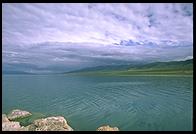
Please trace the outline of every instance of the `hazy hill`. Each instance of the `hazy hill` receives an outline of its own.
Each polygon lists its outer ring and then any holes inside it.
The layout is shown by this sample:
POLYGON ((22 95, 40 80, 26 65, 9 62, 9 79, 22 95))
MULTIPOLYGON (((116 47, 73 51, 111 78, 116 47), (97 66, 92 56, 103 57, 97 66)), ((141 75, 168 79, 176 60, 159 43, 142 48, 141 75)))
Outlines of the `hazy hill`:
POLYGON ((192 74, 193 70, 193 59, 189 59, 191 60, 182 61, 178 61, 162 62, 157 62, 146 64, 136 64, 112 66, 113 65, 107 66, 100 66, 88 68, 78 70, 65 73, 78 74, 102 74, 115 75, 113 74, 119 75, 144 74, 192 74))

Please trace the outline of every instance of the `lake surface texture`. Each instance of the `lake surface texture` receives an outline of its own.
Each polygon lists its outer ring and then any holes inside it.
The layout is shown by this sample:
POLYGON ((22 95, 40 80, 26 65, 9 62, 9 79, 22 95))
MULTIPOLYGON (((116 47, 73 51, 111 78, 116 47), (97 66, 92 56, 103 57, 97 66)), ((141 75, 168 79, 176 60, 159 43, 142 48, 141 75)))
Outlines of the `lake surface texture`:
POLYGON ((75 130, 95 130, 100 126, 107 124, 111 126, 115 126, 122 130, 136 130, 145 131, 150 130, 154 131, 175 130, 192 130, 192 116, 193 110, 192 106, 193 96, 193 77, 153 76, 111 77, 91 76, 80 76, 58 75, 3 75, 3 91, 2 112, 6 113, 16 108, 29 111, 33 113, 45 116, 63 115, 70 125, 75 130))

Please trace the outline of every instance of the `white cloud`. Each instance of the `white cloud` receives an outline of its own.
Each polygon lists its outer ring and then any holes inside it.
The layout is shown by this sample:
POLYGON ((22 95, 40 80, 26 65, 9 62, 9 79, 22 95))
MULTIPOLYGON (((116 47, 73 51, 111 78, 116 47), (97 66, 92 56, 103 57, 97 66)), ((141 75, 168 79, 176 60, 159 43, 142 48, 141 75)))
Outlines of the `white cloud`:
POLYGON ((52 66, 65 68, 66 66, 69 69, 73 67, 98 65, 107 64, 117 64, 123 62, 130 63, 128 62, 135 60, 148 61, 162 61, 186 58, 188 56, 193 55, 192 49, 193 47, 193 4, 182 4, 178 3, 174 4, 138 4, 119 3, 113 4, 86 4, 76 4, 72 3, 66 4, 62 4, 53 3, 47 4, 41 3, 37 4, 33 3, 29 4, 16 4, 12 3, 8 4, 4 3, 2 11, 2 37, 3 47, 3 63, 10 64, 15 63, 32 64, 40 68, 52 66), (120 44, 121 40, 127 42, 127 44, 120 44))
POLYGON ((14 49, 9 49, 15 47, 10 45, 4 49, 3 54, 3 64, 14 64, 13 67, 16 65, 13 63, 24 64, 28 64, 33 65, 33 67, 37 66, 37 68, 43 68, 47 69, 52 67, 56 71, 60 68, 59 70, 65 70, 69 67, 68 69, 74 69, 91 66, 116 64, 127 64, 133 61, 149 62, 156 61, 166 61, 179 59, 183 59, 188 56, 193 55, 192 46, 186 46, 188 47, 180 46, 158 47, 147 45, 144 46, 140 45, 129 46, 117 45, 107 45, 103 46, 102 44, 94 44, 90 46, 90 44, 76 43, 44 43, 40 44, 34 44, 34 46, 28 47, 22 47, 18 46, 14 49))
POLYGON ((175 60, 177 61, 183 61, 191 59, 193 59, 193 56, 187 56, 184 58, 179 58, 175 60))
POLYGON ((146 40, 158 43, 162 40, 183 41, 193 41, 193 25, 192 14, 189 16, 185 16, 183 6, 189 6, 186 10, 192 8, 193 4, 86 4, 45 4, 3 4, 3 43, 27 43, 29 44, 49 41, 66 42, 87 42, 107 44, 120 42, 122 40, 126 40, 131 39, 135 41, 142 40, 146 40))

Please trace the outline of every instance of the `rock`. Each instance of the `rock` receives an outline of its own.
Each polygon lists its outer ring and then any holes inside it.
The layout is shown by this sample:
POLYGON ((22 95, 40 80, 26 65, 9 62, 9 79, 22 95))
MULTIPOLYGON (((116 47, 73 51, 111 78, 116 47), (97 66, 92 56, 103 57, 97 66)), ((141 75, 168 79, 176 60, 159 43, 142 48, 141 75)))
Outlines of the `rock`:
POLYGON ((35 129, 35 131, 73 131, 73 130, 67 123, 67 122, 64 117, 60 116, 56 116, 58 117, 48 117, 43 119, 39 119, 34 121, 33 125, 28 126, 28 129, 32 129, 31 130, 35 129))
POLYGON ((10 120, 14 120, 18 118, 22 118, 27 117, 33 114, 31 114, 31 113, 27 111, 24 111, 17 109, 13 110, 12 110, 10 114, 8 114, 8 119, 10 120))
POLYGON ((34 124, 32 124, 25 127, 22 127, 21 131, 35 131, 36 127, 34 124))
POLYGON ((6 115, 4 114, 2 114, 2 131, 20 131, 22 127, 21 127, 19 122, 15 122, 9 121, 6 115))
POLYGON ((6 115, 4 114, 2 114, 2 123, 5 122, 9 122, 9 121, 6 115))
POLYGON ((97 131, 118 131, 120 130, 116 127, 111 127, 108 125, 104 126, 102 126, 97 129, 97 131))
POLYGON ((21 126, 20 126, 19 122, 3 122, 2 125, 2 131, 20 131, 21 130, 21 126))
POLYGON ((67 122, 64 117, 60 116, 53 117, 49 117, 41 119, 38 119, 36 120, 31 124, 25 127, 24 126, 20 126, 20 123, 15 121, 11 121, 9 120, 14 120, 20 118, 26 117, 32 115, 30 112, 24 111, 17 109, 15 110, 14 110, 7 116, 4 114, 2 114, 2 131, 73 131, 73 130, 67 123, 67 122))

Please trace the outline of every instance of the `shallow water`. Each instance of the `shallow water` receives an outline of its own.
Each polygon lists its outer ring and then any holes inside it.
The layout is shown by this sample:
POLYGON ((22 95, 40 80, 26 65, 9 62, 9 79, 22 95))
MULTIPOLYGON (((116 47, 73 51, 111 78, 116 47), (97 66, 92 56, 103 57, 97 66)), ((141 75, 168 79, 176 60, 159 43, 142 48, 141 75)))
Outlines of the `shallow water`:
POLYGON ((142 131, 151 130, 158 130, 162 131, 167 130, 192 130, 192 119, 193 83, 193 77, 176 77, 142 76, 122 77, 80 76, 58 75, 3 75, 2 113, 6 113, 16 108, 23 109, 32 112, 41 113, 47 116, 61 115, 65 117, 70 125, 75 130, 96 130, 100 125, 108 124, 111 126, 116 126, 121 130, 138 130, 142 131))

